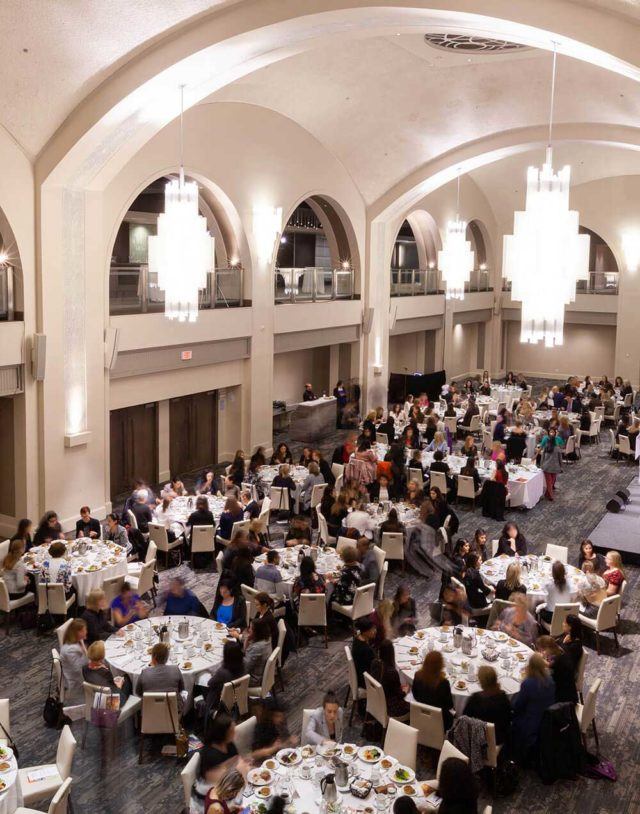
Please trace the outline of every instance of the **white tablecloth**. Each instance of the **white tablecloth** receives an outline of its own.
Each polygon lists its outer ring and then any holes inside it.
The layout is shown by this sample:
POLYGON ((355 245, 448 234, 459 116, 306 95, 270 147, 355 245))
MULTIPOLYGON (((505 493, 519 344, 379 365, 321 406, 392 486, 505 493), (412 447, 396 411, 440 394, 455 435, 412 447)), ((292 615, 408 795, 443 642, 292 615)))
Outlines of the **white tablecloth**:
MULTIPOLYGON (((181 496, 173 499, 169 507, 168 515, 171 521, 185 524, 190 514, 194 511, 197 498, 196 496, 181 496)), ((208 495, 206 497, 209 506, 209 510, 213 513, 215 523, 218 523, 220 515, 223 510, 226 498, 208 495)))
MULTIPOLYGON (((551 581, 552 558, 526 556, 519 559, 522 566, 521 581, 527 588, 527 597, 532 608, 546 600, 547 592, 543 586, 551 581)), ((505 578, 507 568, 515 559, 507 555, 503 555, 486 561, 480 565, 480 573, 485 583, 493 587, 497 585, 498 581, 505 578)), ((576 601, 581 590, 586 584, 586 579, 583 573, 573 565, 566 565, 567 582, 571 591, 571 601, 576 601)))
POLYGON ((205 672, 214 670, 222 658, 222 650, 227 628, 212 620, 196 617, 173 616, 151 617, 124 628, 124 636, 115 634, 108 638, 105 643, 107 661, 114 675, 125 674, 129 676, 135 694, 139 676, 143 669, 150 666, 150 648, 160 640, 153 627, 159 628, 171 620, 172 628, 169 664, 177 664, 180 668, 186 689, 190 696, 199 675, 205 672), (178 624, 186 620, 190 623, 190 635, 182 641, 178 636, 178 624), (184 667, 185 663, 190 663, 191 667, 184 667), (210 649, 205 649, 207 645, 211 645, 210 649))
POLYGON ((481 689, 477 681, 477 669, 483 665, 490 665, 496 670, 502 689, 511 697, 519 691, 523 670, 533 652, 530 648, 514 639, 510 639, 504 634, 475 628, 477 644, 470 655, 465 655, 461 649, 455 649, 453 645, 453 627, 429 628, 417 632, 412 636, 406 636, 394 641, 396 663, 402 677, 411 684, 416 673, 420 668, 427 652, 434 649, 442 652, 445 662, 445 670, 450 683, 456 713, 461 715, 470 695, 481 689), (494 645, 500 657, 495 661, 490 661, 483 656, 483 652, 490 642, 494 645), (474 680, 470 679, 465 665, 471 664, 476 668, 474 680), (509 655, 509 663, 503 662, 502 653, 509 655), (457 681, 464 681, 464 688, 457 686, 457 681), (414 654, 412 648, 418 650, 414 654))
MULTIPOLYGON (((296 545, 285 549, 279 549, 281 562, 279 567, 283 579, 281 585, 287 587, 289 593, 299 572, 298 559, 299 552, 302 548, 305 554, 310 555, 311 550, 309 546, 296 545)), ((317 573, 324 576, 328 573, 335 573, 341 569, 343 562, 332 547, 324 550, 317 549, 316 569, 317 573)), ((255 571, 266 562, 266 554, 262 554, 255 558, 253 565, 255 571)))
MULTIPOLYGON (((295 511, 299 512, 299 504, 301 489, 302 485, 309 474, 307 467, 296 465, 290 465, 290 476, 295 482, 296 488, 292 495, 293 500, 295 504, 295 511)), ((266 465, 259 468, 258 473, 262 487, 267 495, 274 479, 279 474, 280 465, 266 465)))
MULTIPOLYGON (((72 582, 78 598, 78 603, 81 607, 86 604, 86 597, 91 590, 102 588, 105 580, 110 578, 128 575, 126 550, 117 544, 83 538, 88 547, 86 554, 80 554, 74 550, 77 541, 67 542, 68 553, 66 558, 71 562, 72 576, 72 582)), ((48 546, 38 546, 31 549, 24 555, 23 559, 29 571, 35 575, 38 581, 40 568, 48 553, 48 546)))
POLYGON ((0 778, 6 785, 5 790, 0 793, 0 814, 12 814, 22 803, 19 785, 17 781, 18 771, 18 766, 12 751, 8 747, 0 745, 0 749, 5 751, 9 756, 0 755, 0 763, 5 762, 9 763, 9 769, 5 772, 0 773, 0 778))

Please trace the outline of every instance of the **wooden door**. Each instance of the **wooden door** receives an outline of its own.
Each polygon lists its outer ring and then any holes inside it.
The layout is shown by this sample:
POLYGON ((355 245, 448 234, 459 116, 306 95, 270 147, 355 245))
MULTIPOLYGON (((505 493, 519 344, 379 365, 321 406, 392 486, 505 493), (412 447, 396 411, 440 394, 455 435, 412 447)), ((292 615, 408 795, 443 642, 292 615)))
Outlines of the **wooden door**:
POLYGON ((118 496, 130 492, 134 480, 139 478, 150 484, 156 484, 158 477, 158 446, 157 403, 151 403, 110 411, 110 457, 111 461, 110 478, 112 500, 118 496))
POLYGON ((217 395, 214 390, 172 399, 170 403, 170 468, 172 476, 179 476, 211 466, 216 460, 217 422, 217 395))

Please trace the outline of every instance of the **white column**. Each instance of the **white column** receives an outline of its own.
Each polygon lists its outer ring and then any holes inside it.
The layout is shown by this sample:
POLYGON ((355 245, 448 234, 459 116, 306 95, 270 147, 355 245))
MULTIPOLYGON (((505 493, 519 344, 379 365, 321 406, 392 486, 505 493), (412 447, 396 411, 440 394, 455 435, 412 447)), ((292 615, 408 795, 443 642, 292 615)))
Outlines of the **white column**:
POLYGON ((166 399, 158 402, 158 481, 163 482, 168 481, 171 475, 170 468, 170 401, 166 399))
POLYGON ((379 405, 386 405, 388 400, 388 375, 390 281, 389 262, 390 254, 389 229, 385 223, 374 221, 368 225, 368 250, 364 278, 364 315, 366 323, 368 309, 373 309, 373 319, 370 332, 363 336, 363 390, 361 408, 363 414, 379 405))

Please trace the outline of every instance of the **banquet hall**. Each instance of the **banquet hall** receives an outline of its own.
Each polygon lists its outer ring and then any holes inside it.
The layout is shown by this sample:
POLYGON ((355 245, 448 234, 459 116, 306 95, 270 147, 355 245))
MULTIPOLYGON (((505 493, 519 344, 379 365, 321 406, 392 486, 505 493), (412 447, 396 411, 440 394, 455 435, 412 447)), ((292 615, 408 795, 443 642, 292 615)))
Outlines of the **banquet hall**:
POLYGON ((640 8, 628 0, 177 0, 3 1, 0 26, 6 34, 0 112, 0 584, 0 814, 143 811, 201 814, 331 814, 578 811, 597 814, 640 811, 636 779, 640 532, 640 342, 640 132, 640 8))

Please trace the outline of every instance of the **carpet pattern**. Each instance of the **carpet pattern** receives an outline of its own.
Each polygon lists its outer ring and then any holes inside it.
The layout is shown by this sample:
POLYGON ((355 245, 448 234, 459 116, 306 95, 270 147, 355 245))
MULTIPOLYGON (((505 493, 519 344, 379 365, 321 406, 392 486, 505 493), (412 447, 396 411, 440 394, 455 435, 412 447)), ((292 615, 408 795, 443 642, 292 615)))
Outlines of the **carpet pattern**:
MULTIPOLYGON (((637 641, 640 634, 640 604, 637 591, 640 569, 627 568, 629 584, 620 627, 620 651, 616 651, 612 638, 604 633, 601 657, 596 656, 594 641, 587 637, 586 687, 598 676, 603 682, 596 712, 602 754, 612 761, 620 777, 617 783, 583 779, 544 786, 533 772, 523 773, 519 788, 510 798, 491 800, 484 791, 483 802, 492 802, 495 814, 567 811, 587 814, 622 814, 640 811, 640 785, 637 781, 637 768, 640 764, 640 660, 637 641)), ((159 747, 149 744, 142 767, 137 764, 137 740, 128 722, 121 731, 114 757, 102 763, 99 733, 90 728, 85 749, 78 747, 74 761, 72 801, 75 814, 137 814, 145 812, 179 812, 183 804, 179 773, 183 763, 160 755, 159 747)), ((518 521, 535 553, 542 553, 548 541, 568 545, 570 563, 576 560, 579 541, 593 530, 603 517, 605 498, 637 476, 637 465, 615 462, 607 456, 604 432, 601 445, 584 448, 582 461, 567 467, 558 480, 558 497, 554 503, 542 501, 531 511, 510 511, 506 518, 518 521)), ((12 631, 12 636, 0 638, 0 696, 10 697, 13 734, 20 750, 22 767, 54 760, 58 732, 44 728, 41 713, 47 691, 54 635, 37 636, 34 631, 12 631)), ((315 639, 288 660, 284 668, 285 692, 278 695, 287 707, 290 731, 299 734, 303 708, 318 706, 325 689, 336 688, 343 698, 347 685, 344 645, 349 639, 348 629, 337 626, 332 630, 328 651, 315 639)), ((428 607, 437 594, 439 578, 426 579, 408 572, 403 577, 394 569, 388 577, 386 594, 392 595, 401 580, 410 583, 423 625, 429 623, 428 607)), ((180 567, 207 608, 212 602, 217 576, 208 569, 193 573, 188 565, 180 567)), ((460 536, 471 536, 478 526, 485 526, 491 540, 503 524, 481 518, 480 512, 459 508, 460 536)), ((419 776, 432 776, 431 756, 420 755, 419 776)), ((329 455, 343 433, 338 433, 322 446, 329 455)), ((359 724, 346 733, 349 738, 362 743, 359 724)), ((83 725, 80 721, 72 726, 80 743, 83 725)), ((176 569, 161 572, 162 586, 176 569)), ((299 454, 300 445, 290 445, 299 454)))

